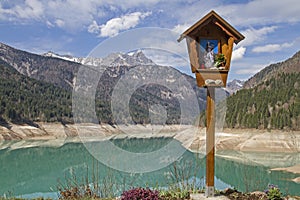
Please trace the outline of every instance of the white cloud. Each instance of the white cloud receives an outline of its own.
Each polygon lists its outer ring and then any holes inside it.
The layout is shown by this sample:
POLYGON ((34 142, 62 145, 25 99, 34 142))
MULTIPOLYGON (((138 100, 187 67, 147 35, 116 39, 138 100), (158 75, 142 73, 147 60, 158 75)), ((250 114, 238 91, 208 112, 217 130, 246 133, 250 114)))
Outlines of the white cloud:
POLYGON ((255 74, 267 66, 266 64, 255 64, 250 67, 240 69, 236 70, 235 74, 244 75, 244 74, 251 75, 255 74))
POLYGON ((2 19, 5 15, 11 20, 12 18, 29 19, 39 19, 43 16, 44 12, 44 8, 43 3, 37 0, 25 0, 23 4, 17 4, 9 8, 4 9, 1 4, 1 11, 2 19))
POLYGON ((65 24, 66 23, 62 20, 60 19, 56 19, 58 20, 55 20, 55 24, 59 27, 63 27, 65 24))
POLYGON ((189 60, 188 60, 180 55, 173 52, 170 52, 166 50, 160 49, 145 49, 143 51, 147 57, 148 57, 154 62, 159 65, 168 66, 178 67, 182 67, 189 66, 189 60))
POLYGON ((46 21, 46 25, 50 28, 50 27, 54 27, 53 23, 49 22, 51 21, 46 21))
POLYGON ((48 23, 55 24, 56 19, 62 19, 65 23, 64 28, 71 29, 85 28, 89 24, 94 20, 104 20, 106 17, 126 12, 130 10, 139 10, 144 9, 151 7, 157 3, 162 0, 132 0, 128 1, 112 0, 108 1, 102 0, 50 0, 26 0, 12 1, 6 0, 4 1, 0 1, 0 19, 24 23, 24 19, 29 20, 38 20, 46 24, 48 23))
POLYGON ((300 21, 300 5, 298 0, 287 0, 283 1, 265 0, 254 0, 247 3, 221 5, 214 10, 216 10, 226 17, 229 21, 235 25, 244 26, 261 25, 265 25, 275 23, 294 23, 300 21))
POLYGON ((193 24, 205 15, 211 10, 216 8, 220 3, 223 4, 219 1, 212 1, 202 0, 192 1, 188 2, 187 0, 177 1, 179 0, 174 0, 172 1, 165 1, 169 3, 167 3, 163 10, 166 13, 170 16, 176 16, 178 23, 183 24, 188 24, 190 26, 193 24))
POLYGON ((246 50, 246 48, 244 47, 240 47, 236 49, 232 52, 232 61, 242 59, 244 57, 246 50))
POLYGON ((153 33, 152 31, 150 37, 145 36, 140 42, 141 45, 145 47, 154 49, 158 49, 169 52, 170 53, 178 55, 188 59, 188 53, 185 40, 180 42, 181 43, 176 42, 180 34, 169 29, 165 29, 157 28, 157 32, 153 33))
POLYGON ((266 37, 266 35, 275 31, 278 27, 276 26, 270 26, 266 27, 263 27, 259 29, 250 28, 240 32, 245 36, 245 39, 238 44, 240 46, 247 46, 252 45, 259 42, 263 41, 266 37))
POLYGON ((47 20, 56 25, 66 30, 71 31, 85 29, 87 25, 93 21, 98 12, 102 12, 101 7, 99 7, 102 3, 102 1, 88 0, 65 1, 57 0, 51 1, 43 1, 47 8, 46 14, 47 16, 47 20), (64 21, 63 27, 55 22, 58 20, 64 21))
POLYGON ((183 33, 183 32, 189 28, 190 26, 190 25, 186 23, 184 24, 179 24, 175 26, 173 26, 175 27, 171 30, 178 33, 179 34, 183 33))
MULTIPOLYGON (((130 0, 126 1, 114 0, 110 0, 110 4, 115 6, 117 7, 121 7, 121 9, 126 10, 135 7, 142 6, 146 8, 147 8, 158 3, 163 0, 160 0, 130 0)), ((107 1, 103 1, 107 4, 107 1)))
POLYGON ((291 23, 300 22, 300 5, 298 0, 287 0, 283 1, 265 0, 253 0, 245 2, 246 1, 234 1, 238 3, 230 3, 230 1, 216 1, 198 0, 198 1, 179 3, 179 1, 169 1, 168 6, 163 8, 164 12, 171 16, 176 15, 177 22, 182 24, 187 23, 191 25, 202 17, 212 9, 216 11, 227 21, 235 27, 239 27, 260 26, 268 26, 275 23, 291 23))
POLYGON ((252 49, 252 52, 259 53, 267 52, 271 53, 282 50, 284 48, 288 48, 294 45, 292 44, 294 43, 284 43, 282 44, 270 44, 262 46, 258 46, 252 49))
POLYGON ((100 30, 100 27, 95 20, 91 23, 93 24, 90 24, 88 28, 88 32, 91 33, 99 34, 100 30))
POLYGON ((25 2, 27 6, 26 10, 27 8, 33 16, 38 17, 42 16, 44 11, 44 7, 42 3, 38 0, 26 0, 25 2))
MULTIPOLYGON (((105 37, 111 37, 117 35, 120 31, 127 30, 134 27, 139 24, 140 20, 141 20, 150 15, 151 15, 151 12, 144 12, 146 13, 139 12, 135 12, 123 16, 121 17, 114 18, 106 22, 106 24, 101 24, 103 25, 98 26, 100 30, 100 35, 98 36, 105 37)), ((94 31, 97 30, 96 24, 94 22, 93 24, 89 26, 90 32, 93 28, 94 31)))
POLYGON ((189 1, 177 0, 173 1, 155 0, 133 0, 120 2, 120 0, 113 0, 109 1, 101 0, 78 0, 74 1, 70 0, 22 0, 18 1, 0 1, 0 5, 10 4, 10 7, 4 6, 0 6, 0 19, 4 19, 24 23, 24 19, 31 20, 39 20, 46 24, 54 24, 57 19, 62 19, 65 23, 63 28, 75 30, 78 29, 86 29, 94 20, 101 24, 107 18, 134 10, 139 11, 147 9, 150 10, 156 10, 156 13, 163 11, 163 18, 158 18, 159 26, 164 27, 170 27, 170 22, 183 24, 175 27, 179 32, 183 30, 182 26, 186 24, 191 24, 195 22, 212 9, 216 10, 232 24, 245 27, 259 24, 264 25, 269 25, 275 22, 278 23, 290 22, 292 23, 300 21, 300 5, 297 0, 274 1, 272 0, 254 0, 247 3, 231 3, 215 1, 207 1, 203 0, 195 1, 189 1))
POLYGON ((78 30, 83 29, 96 18, 103 15, 101 14, 106 12, 103 6, 107 4, 106 1, 96 0, 78 0, 74 1, 70 0, 54 0, 50 1, 46 0, 23 0, 21 1, 7 1, 0 1, 0 19, 8 21, 12 21, 23 24, 35 20, 44 23, 49 27, 55 25, 70 31, 78 30), (61 21, 65 22, 62 27, 61 21))
POLYGON ((48 51, 52 51, 59 54, 65 54, 69 53, 68 54, 75 54, 70 52, 74 51, 73 50, 73 48, 65 48, 69 46, 69 44, 73 42, 73 38, 61 35, 54 38, 46 37, 43 38, 39 37, 34 38, 28 43, 27 41, 23 40, 14 44, 14 46, 17 46, 19 50, 20 49, 34 53, 38 54, 42 54, 48 52, 48 51))

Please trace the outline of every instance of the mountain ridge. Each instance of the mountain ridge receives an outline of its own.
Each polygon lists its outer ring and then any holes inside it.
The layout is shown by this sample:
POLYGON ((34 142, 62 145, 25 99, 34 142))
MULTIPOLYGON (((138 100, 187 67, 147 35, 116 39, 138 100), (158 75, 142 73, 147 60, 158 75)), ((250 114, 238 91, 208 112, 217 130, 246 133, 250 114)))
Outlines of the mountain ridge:
POLYGON ((153 61, 147 58, 141 51, 133 52, 131 55, 119 53, 113 53, 103 58, 81 58, 61 56, 52 52, 49 52, 41 55, 28 52, 17 49, 9 46, 0 42, 0 58, 15 68, 19 72, 24 75, 32 78, 50 83, 66 89, 72 89, 78 70, 82 65, 101 66, 105 66, 116 67, 125 66, 127 67, 139 65, 156 65, 153 61))
MULTIPOLYGON (((248 85, 236 92, 227 99, 227 115, 225 121, 227 127, 232 128, 284 129, 287 130, 299 130, 300 124, 300 101, 299 97, 300 93, 300 77, 299 66, 300 54, 298 51, 294 56, 280 63, 273 64, 259 72, 247 81, 248 85)), ((67 91, 71 94, 79 68, 84 66, 81 64, 56 58, 49 57, 33 54, 0 44, 0 60, 6 63, 19 73, 22 73, 26 77, 35 79, 41 82, 39 87, 44 88, 43 83, 51 84, 62 89, 67 91)), ((96 112, 100 123, 116 124, 111 108, 111 104, 114 88, 122 76, 135 67, 143 66, 145 70, 140 70, 139 78, 147 77, 158 66, 140 52, 131 52, 125 55, 118 53, 110 54, 106 58, 108 66, 99 65, 103 68, 101 79, 98 84, 95 100, 96 112), (134 63, 138 65, 130 65, 134 63)), ((167 88, 154 83, 138 88, 130 100, 130 113, 134 123, 141 124, 147 124, 151 122, 150 116, 152 111, 151 105, 161 104, 167 110, 168 114, 167 124, 175 124, 180 122, 180 106, 178 98, 186 98, 187 100, 192 96, 183 96, 175 92, 173 93, 167 88)), ((199 103, 199 110, 205 109, 206 90, 197 88, 196 80, 192 77, 182 73, 175 69, 179 73, 190 83, 199 103)), ((167 74, 158 74, 157 78, 169 81, 175 79, 171 73, 167 74)), ((97 60, 85 60, 90 64, 103 63, 102 57, 97 60)), ((13 112, 3 110, 6 114, 13 118, 21 113, 13 112)), ((27 121, 41 119, 43 115, 33 118, 33 114, 29 113, 27 121)), ((55 119, 55 113, 47 112, 47 120, 51 120, 55 119)), ((70 110, 65 113, 59 113, 60 117, 65 116, 70 117, 70 110)), ((13 87, 2 96, 3 99, 8 94, 13 94, 13 87)), ((242 82, 234 80, 236 86, 240 89, 242 82)), ((13 80, 9 79, 12 85, 18 87, 13 80)), ((22 97, 17 96, 17 99, 22 102, 22 97)), ((126 116, 121 119, 127 122, 126 116)), ((131 76, 132 81, 137 77, 131 76)), ((122 98, 118 104, 122 105, 122 98)), ((31 88, 25 88, 31 92, 31 88)), ((71 106, 70 102, 65 105, 71 106)), ((43 108, 47 108, 46 103, 43 108)), ((53 94, 50 92, 49 97, 53 94)), ((21 108, 20 112, 24 112, 21 108)), ((60 93, 53 89, 58 94, 60 93)))
MULTIPOLYGON (((27 77, 35 79, 43 82, 52 84, 65 90, 71 92, 75 84, 78 71, 81 67, 86 67, 84 65, 70 61, 63 60, 60 58, 43 56, 26 52, 1 44, 0 47, 0 58, 11 66, 20 73, 27 77)), ((146 57, 141 51, 121 55, 117 53, 109 55, 107 58, 109 66, 100 65, 99 71, 102 71, 101 79, 98 83, 95 101, 97 117, 101 123, 115 124, 112 114, 111 107, 112 94, 115 86, 118 82, 121 76, 134 67, 144 67, 145 70, 141 70, 139 76, 146 77, 154 70, 158 67, 154 62, 146 57)), ((135 123, 146 124, 150 122, 149 114, 149 110, 152 104, 162 104, 168 112, 168 118, 166 123, 179 123, 180 117, 180 108, 177 97, 184 98, 188 98, 193 97, 188 95, 183 97, 175 92, 171 91, 166 87, 154 84, 143 86, 134 93, 130 101, 131 114, 135 123)), ((195 79, 174 69, 174 72, 179 73, 183 77, 191 84, 192 88, 197 96, 198 102, 202 102, 199 109, 205 109, 203 104, 205 97, 205 92, 197 88, 195 79)), ((172 80, 172 74, 161 74, 157 73, 157 78, 161 79, 172 80)), ((92 64, 96 60, 87 60, 84 62, 92 64)), ((29 115, 28 120, 37 120, 29 115)), ((69 112, 65 114, 69 117, 69 112)), ((134 80, 135 76, 130 79, 134 80)), ((184 87, 180 89, 186 90, 184 87)), ((70 102, 66 105, 70 106, 70 102)), ((191 112, 194 112, 194 108, 191 112)), ((129 121, 125 119, 123 121, 129 121)))
POLYGON ((4 44, 0 42, 0 58, 13 67, 20 73, 31 78, 53 84, 62 88, 67 89, 71 89, 73 86, 73 81, 76 74, 80 66, 80 64, 69 61, 64 60, 57 58, 50 58, 44 57, 39 55, 17 49, 4 44))
POLYGON ((300 55, 299 51, 290 58, 282 62, 272 64, 262 70, 246 81, 243 88, 228 98, 227 101, 226 126, 230 128, 242 128, 269 129, 292 130, 300 130, 300 55))
POLYGON ((115 53, 111 53, 105 57, 101 58, 102 57, 74 57, 70 55, 60 55, 50 51, 46 53, 42 54, 42 56, 48 57, 57 58, 68 61, 74 62, 85 65, 97 66, 101 65, 108 66, 124 66, 145 65, 156 65, 152 60, 146 57, 142 50, 136 50, 138 51, 134 51, 127 53, 120 53, 122 52, 115 53))
POLYGON ((244 84, 244 88, 248 89, 251 88, 252 88, 269 79, 272 77, 284 72, 285 73, 299 73, 300 71, 300 66, 299 68, 300 62, 300 51, 299 51, 296 53, 291 57, 284 61, 269 65, 257 73, 247 80, 244 84))

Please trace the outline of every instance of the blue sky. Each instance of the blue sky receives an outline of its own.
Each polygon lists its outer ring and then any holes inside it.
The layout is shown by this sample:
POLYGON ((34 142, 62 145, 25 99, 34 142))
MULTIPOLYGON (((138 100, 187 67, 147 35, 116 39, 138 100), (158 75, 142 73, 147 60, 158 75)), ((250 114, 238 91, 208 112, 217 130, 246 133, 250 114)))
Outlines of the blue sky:
MULTIPOLYGON (((115 0, 106 1, 100 0, 0 0, 0 41, 16 48, 39 54, 51 51, 61 54, 67 54, 84 57, 101 42, 117 37, 125 31, 129 31, 137 28, 152 27, 166 28, 179 34, 213 9, 238 30, 247 38, 235 47, 229 79, 247 79, 269 64, 282 61, 290 57, 299 50, 300 38, 300 6, 299 1, 295 0, 276 1, 272 0, 240 0, 219 1, 209 0, 131 0, 127 1, 115 0)), ((186 51, 185 42, 182 42, 181 46, 177 47, 177 42, 172 40, 168 41, 164 38, 156 43, 163 42, 170 47, 180 48, 177 52, 186 51)), ((159 63, 164 64, 169 64, 175 60, 161 56, 159 63)), ((181 66, 180 70, 189 73, 190 69, 181 66)))

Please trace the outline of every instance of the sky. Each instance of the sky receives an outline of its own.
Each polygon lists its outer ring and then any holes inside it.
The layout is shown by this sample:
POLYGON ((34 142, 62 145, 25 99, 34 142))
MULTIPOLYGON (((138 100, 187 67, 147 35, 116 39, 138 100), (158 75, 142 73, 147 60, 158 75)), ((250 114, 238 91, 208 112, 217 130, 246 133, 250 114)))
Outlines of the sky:
MULTIPOLYGON (((16 48, 39 54, 51 51, 60 54, 66 54, 78 57, 86 57, 98 45, 107 41, 118 41, 118 45, 122 46, 131 41, 117 40, 123 34, 129 34, 138 29, 147 31, 149 27, 162 28, 172 32, 176 37, 212 10, 216 12, 245 36, 245 40, 234 46, 231 68, 229 75, 229 80, 236 79, 246 80, 265 67, 273 63, 284 61, 300 50, 300 5, 298 0, 275 1, 271 0, 199 0, 130 0, 126 1, 116 0, 105 1, 100 0, 0 0, 0 42, 4 43, 16 48)), ((171 50, 175 54, 187 51, 185 42, 178 44, 174 37, 162 37, 150 41, 158 46, 163 44, 164 49, 171 50)), ((148 54, 157 64, 172 65, 176 60, 176 56, 169 56, 158 51, 150 52, 148 54)), ((174 66, 183 72, 191 74, 189 66, 174 66)))

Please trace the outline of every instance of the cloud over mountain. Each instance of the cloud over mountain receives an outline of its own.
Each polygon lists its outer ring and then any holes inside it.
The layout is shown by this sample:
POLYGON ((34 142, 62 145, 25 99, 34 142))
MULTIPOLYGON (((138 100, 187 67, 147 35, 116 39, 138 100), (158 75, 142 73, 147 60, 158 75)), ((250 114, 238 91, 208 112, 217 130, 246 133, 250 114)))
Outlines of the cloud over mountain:
POLYGON ((88 28, 89 33, 94 33, 99 34, 100 37, 111 37, 116 35, 121 31, 127 30, 131 28, 133 28, 139 24, 140 20, 141 20, 150 15, 151 15, 151 12, 143 12, 145 13, 139 12, 135 12, 119 17, 113 18, 106 22, 105 24, 100 25, 99 26, 95 20, 92 23, 88 28))

